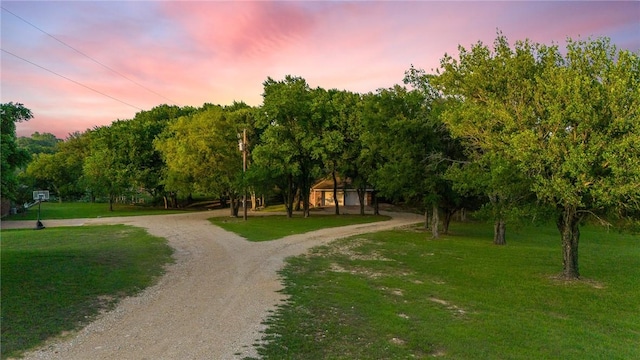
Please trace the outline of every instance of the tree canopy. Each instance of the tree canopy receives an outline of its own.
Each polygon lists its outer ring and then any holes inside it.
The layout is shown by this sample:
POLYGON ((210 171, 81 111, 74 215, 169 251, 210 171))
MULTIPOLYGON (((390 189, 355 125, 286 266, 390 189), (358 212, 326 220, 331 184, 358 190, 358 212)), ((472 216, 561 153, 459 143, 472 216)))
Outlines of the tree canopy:
POLYGON ((48 154, 52 154, 56 152, 56 145, 63 141, 57 138, 54 134, 48 133, 40 133, 36 131, 30 137, 26 137, 22 136, 17 139, 17 143, 19 147, 27 150, 32 156, 38 154, 44 153, 48 154))
POLYGON ((19 147, 17 142, 15 122, 27 121, 33 117, 32 112, 22 104, 11 102, 0 104, 0 117, 1 121, 0 136, 0 167, 1 185, 0 192, 3 198, 11 199, 15 199, 18 183, 17 185, 16 170, 20 167, 26 165, 31 158, 28 151, 19 147))
POLYGON ((256 146, 253 151, 253 158, 258 171, 277 183, 284 196, 288 216, 292 216, 296 194, 300 191, 300 198, 303 202, 305 216, 309 216, 309 194, 312 183, 321 173, 321 155, 318 151, 320 141, 320 118, 312 116, 312 108, 313 94, 309 86, 303 78, 291 76, 286 76, 284 80, 278 81, 268 78, 264 83, 262 114, 259 126, 264 128, 261 138, 261 143, 256 146))
POLYGON ((242 161, 241 154, 238 148, 238 134, 242 132, 242 123, 237 122, 242 116, 232 109, 226 110, 220 106, 208 106, 205 110, 194 113, 196 114, 181 117, 171 122, 163 134, 155 141, 155 148, 160 151, 166 163, 166 171, 164 175, 164 184, 170 191, 181 191, 189 195, 194 191, 230 198, 232 203, 232 214, 237 215, 239 194, 242 186, 242 161))
MULTIPOLYGON (((485 209, 495 223, 494 243, 505 244, 506 222, 543 215, 554 218, 561 236, 565 278, 579 278, 578 251, 581 224, 589 215, 604 223, 620 218, 637 218, 640 213, 640 55, 614 47, 608 39, 568 40, 565 48, 522 40, 512 44, 499 32, 491 47, 479 41, 468 49, 460 46, 457 57, 445 54, 435 75, 413 67, 405 73, 404 84, 362 94, 336 89, 311 88, 304 78, 288 75, 279 81, 269 77, 263 84, 263 104, 255 108, 238 101, 226 107, 208 103, 199 108, 162 105, 137 114, 132 120, 119 120, 56 144, 54 154, 38 153, 25 172, 32 182, 51 188, 61 197, 69 198, 86 194, 106 196, 110 199, 146 190, 158 202, 163 197, 166 206, 177 206, 178 197, 190 199, 193 193, 220 197, 221 203, 231 202, 231 214, 237 216, 240 196, 248 190, 281 196, 290 217, 301 203, 306 217, 310 215, 310 190, 315 181, 334 178, 334 202, 338 204, 338 176, 357 189, 363 214, 365 189, 396 203, 407 205, 431 217, 432 236, 437 237, 441 214, 444 233, 453 214, 460 209, 485 209), (239 150, 238 143, 246 132, 247 140, 239 150), (243 151, 246 156, 247 173, 243 169, 243 151)), ((17 169, 28 162, 28 153, 16 147, 15 122, 28 120, 32 113, 20 104, 2 105, 2 194, 15 195, 17 169)), ((35 134, 48 144, 50 134, 35 134)))
MULTIPOLYGON (((606 39, 582 41, 567 40, 566 49, 523 41, 516 42, 512 49, 505 36, 499 34, 491 48, 479 42, 468 50, 460 46, 458 59, 448 55, 441 60, 441 71, 435 81, 439 89, 451 102, 443 118, 454 135, 462 139, 476 158, 497 159, 490 167, 503 166, 509 169, 501 175, 506 177, 488 185, 489 192, 504 182, 514 181, 514 170, 520 174, 516 179, 527 179, 538 204, 554 211, 561 236, 565 278, 579 277, 578 260, 579 225, 586 215, 622 214, 638 208, 640 201, 640 63, 638 55, 615 47, 606 39)), ((501 176, 492 169, 494 175, 501 176)))

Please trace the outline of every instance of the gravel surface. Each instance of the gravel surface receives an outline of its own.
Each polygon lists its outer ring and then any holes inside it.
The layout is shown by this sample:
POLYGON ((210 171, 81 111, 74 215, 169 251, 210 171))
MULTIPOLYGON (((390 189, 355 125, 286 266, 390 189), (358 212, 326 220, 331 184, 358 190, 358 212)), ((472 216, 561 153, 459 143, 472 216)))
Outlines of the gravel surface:
MULTIPOLYGON (((285 297, 279 291, 283 286, 276 272, 284 265, 285 258, 305 253, 309 248, 348 236, 405 226, 423 220, 420 216, 401 213, 384 213, 394 218, 388 221, 321 230, 268 242, 253 243, 209 223, 206 218, 229 215, 226 210, 184 214, 92 219, 52 220, 44 222, 46 227, 103 224, 125 224, 145 228, 153 235, 166 238, 174 251, 175 263, 168 266, 166 272, 155 285, 145 290, 137 296, 123 299, 115 309, 101 315, 98 319, 79 331, 51 341, 44 346, 26 354, 25 359, 239 359, 258 356, 254 344, 260 341, 265 327, 262 323, 285 297)), ((2 222, 2 228, 21 227, 19 222, 2 222)))

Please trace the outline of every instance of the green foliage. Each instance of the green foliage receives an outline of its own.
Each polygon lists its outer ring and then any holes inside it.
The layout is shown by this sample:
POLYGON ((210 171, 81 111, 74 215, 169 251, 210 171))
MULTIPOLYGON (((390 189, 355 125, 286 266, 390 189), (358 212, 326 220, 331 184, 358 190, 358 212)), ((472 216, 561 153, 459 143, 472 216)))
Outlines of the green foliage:
POLYGON ((624 50, 618 50, 606 39, 583 41, 567 40, 566 52, 557 47, 518 41, 512 49, 505 37, 499 34, 492 49, 480 42, 468 50, 460 46, 459 60, 447 55, 441 61, 442 72, 434 81, 450 104, 442 116, 453 134, 465 142, 478 169, 489 169, 480 189, 487 195, 500 197, 512 205, 531 191, 540 206, 555 209, 563 244, 566 277, 579 277, 577 264, 578 224, 588 214, 622 214, 640 209, 640 56, 624 50))
POLYGON ((589 266, 584 274, 587 280, 565 282, 556 277, 554 226, 527 227, 515 232, 508 248, 491 245, 491 226, 482 224, 457 224, 452 225, 452 234, 440 240, 426 240, 430 236, 414 228, 363 235, 341 240, 313 250, 308 254, 290 259, 282 274, 288 299, 267 322, 266 343, 259 350, 262 359, 400 359, 438 357, 457 359, 521 359, 544 358, 580 359, 626 359, 640 357, 640 314, 636 311, 640 297, 640 250, 635 237, 611 233, 602 228, 588 227, 583 230, 583 262, 589 266))
POLYGON ((404 200, 415 204, 422 205, 427 202, 424 198, 433 194, 430 179, 423 175, 425 166, 419 166, 429 155, 433 149, 430 145, 432 138, 433 132, 428 121, 429 111, 423 105, 425 100, 418 91, 409 91, 405 88, 398 86, 393 88, 379 90, 378 94, 370 94, 365 97, 365 107, 363 113, 366 128, 363 136, 368 144, 369 149, 376 148, 375 152, 378 156, 375 178, 372 182, 382 195, 397 200, 404 200))
POLYGON ((111 205, 117 196, 121 194, 130 187, 128 176, 127 149, 125 143, 119 140, 126 139, 126 125, 123 121, 114 122, 111 126, 105 126, 95 129, 91 132, 90 153, 85 160, 83 164, 83 173, 91 192, 93 196, 107 196, 111 205))
POLYGON ((42 189, 47 189, 57 196, 60 201, 64 200, 77 199, 83 196, 85 192, 85 183, 83 171, 84 162, 90 151, 90 137, 88 133, 73 133, 63 142, 57 142, 56 150, 53 154, 43 153, 36 155, 29 164, 26 170, 26 177, 35 180, 35 188, 42 189))
POLYGON ((300 190, 300 197, 304 204, 305 216, 309 216, 309 194, 311 185, 321 173, 322 164, 321 159, 321 128, 326 118, 322 116, 313 116, 314 95, 320 96, 321 91, 312 91, 304 79, 287 75, 283 81, 278 81, 268 78, 264 83, 263 105, 261 110, 263 114, 259 119, 258 126, 264 129, 260 138, 260 143, 253 149, 254 169, 254 177, 264 176, 263 180, 268 180, 281 191, 285 199, 288 216, 292 216, 295 193, 300 190))
POLYGON ((164 264, 171 262, 171 249, 163 239, 151 236, 141 229, 119 225, 113 226, 63 228, 52 228, 36 232, 32 230, 2 230, 2 284, 2 358, 13 357, 53 336, 75 329, 92 320, 103 310, 112 308, 120 298, 134 294, 153 283, 154 279, 162 273, 164 264))
POLYGON ((31 111, 19 103, 8 102, 0 104, 0 118, 1 122, 0 131, 0 171, 1 183, 0 192, 3 198, 10 199, 15 199, 17 190, 16 170, 22 166, 26 165, 29 160, 29 154, 27 150, 18 147, 16 135, 16 129, 15 122, 27 121, 33 117, 31 111))
POLYGON ((155 141, 155 147, 161 153, 166 165, 164 183, 168 190, 180 191, 186 194, 196 191, 207 194, 236 198, 242 186, 242 155, 238 148, 238 134, 242 132, 242 128, 246 119, 250 114, 247 109, 228 111, 219 106, 209 106, 204 110, 189 116, 183 116, 171 122, 164 133, 155 141))
POLYGON ((42 154, 43 153, 48 154, 52 154, 56 152, 56 147, 58 143, 62 142, 62 140, 57 138, 54 134, 48 133, 43 133, 35 132, 29 137, 20 136, 17 140, 18 147, 19 147, 28 151, 30 155, 42 154))
MULTIPOLYGON (((484 155, 501 156, 500 162, 507 162, 506 166, 514 166, 532 182, 530 186, 540 201, 559 207, 571 206, 588 211, 598 211, 608 207, 637 208, 640 197, 640 150, 640 123, 638 119, 640 112, 640 58, 635 54, 625 51, 619 51, 605 39, 589 41, 568 41, 566 56, 556 47, 516 41, 515 49, 511 49, 505 37, 499 35, 492 50, 480 43, 468 51, 460 47, 460 60, 446 57, 441 61, 443 71, 438 81, 441 90, 447 95, 459 99, 445 114, 445 120, 455 135, 465 139, 469 146, 484 155)), ((505 184, 504 177, 511 177, 512 171, 501 177, 500 187, 505 184)))
POLYGON ((163 196, 165 191, 162 179, 165 169, 165 164, 160 152, 154 146, 154 142, 163 132, 170 122, 182 116, 186 116, 197 111, 190 107, 169 106, 165 104, 155 107, 149 111, 138 112, 132 120, 127 121, 126 142, 128 167, 130 172, 130 184, 143 189, 155 198, 163 196))
MULTIPOLYGON (((445 232, 451 215, 460 208, 465 206, 465 199, 452 188, 451 181, 443 176, 451 162, 462 159, 462 149, 459 143, 452 139, 440 119, 440 100, 434 97, 429 82, 412 85, 418 89, 411 90, 398 86, 388 89, 381 89, 375 94, 368 94, 364 99, 362 140, 365 145, 361 156, 373 171, 370 181, 381 194, 395 201, 403 201, 422 210, 439 207, 445 214, 445 232)), ((418 81, 409 76, 406 81, 418 81)))

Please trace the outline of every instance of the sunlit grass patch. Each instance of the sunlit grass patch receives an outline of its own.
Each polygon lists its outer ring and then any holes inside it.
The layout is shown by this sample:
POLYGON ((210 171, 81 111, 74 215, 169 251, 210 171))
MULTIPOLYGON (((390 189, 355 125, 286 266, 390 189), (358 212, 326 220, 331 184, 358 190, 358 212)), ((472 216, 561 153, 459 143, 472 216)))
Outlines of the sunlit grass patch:
MULTIPOLYGON (((114 211, 109 211, 109 203, 103 203, 63 202, 65 203, 49 202, 43 202, 40 206, 40 217, 43 221, 57 219, 95 218, 100 217, 130 216, 151 215, 181 213, 185 212, 184 210, 168 209, 150 207, 144 206, 120 204, 114 204, 114 211)), ((26 213, 22 213, 9 216, 2 220, 36 220, 38 216, 38 205, 33 205, 26 213)))
POLYGON ((219 217, 210 219, 211 223, 221 227, 226 230, 233 232, 251 241, 265 241, 277 239, 291 235, 300 234, 320 229, 388 220, 389 216, 373 215, 315 215, 306 218, 297 215, 291 218, 281 215, 259 216, 251 216, 246 221, 241 218, 219 217))
POLYGON ((584 228, 581 243, 581 267, 584 278, 580 281, 560 282, 556 276, 561 270, 560 238, 553 227, 528 227, 509 233, 508 246, 492 245, 491 227, 483 224, 454 224, 451 235, 434 241, 429 234, 412 229, 391 231, 357 236, 314 249, 306 255, 292 258, 282 272, 289 300, 269 320, 265 343, 258 351, 266 359, 355 359, 396 359, 438 357, 456 359, 511 359, 556 358, 569 359, 640 358, 640 261, 640 238, 593 227, 584 228))

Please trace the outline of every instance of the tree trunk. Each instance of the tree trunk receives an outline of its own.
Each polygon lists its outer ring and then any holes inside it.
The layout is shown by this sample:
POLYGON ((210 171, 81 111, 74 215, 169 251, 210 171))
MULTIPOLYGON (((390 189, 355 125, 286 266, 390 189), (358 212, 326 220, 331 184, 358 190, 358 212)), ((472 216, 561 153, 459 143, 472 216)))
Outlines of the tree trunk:
POLYGON ((53 185, 52 186, 54 191, 58 196, 58 203, 62 203, 63 201, 62 196, 57 186, 53 185))
POLYGON ((335 215, 339 215, 340 213, 339 209, 339 205, 337 197, 337 180, 335 168, 335 164, 334 162, 334 167, 332 172, 333 184, 333 197, 335 208, 335 215))
POLYGON ((171 199, 172 207, 177 209, 178 208, 180 207, 178 201, 177 192, 172 192, 171 195, 171 199))
POLYGON ((114 197, 113 195, 109 195, 109 211, 113 212, 113 207, 114 197))
POLYGON ((379 205, 377 195, 375 191, 373 191, 372 194, 374 205, 374 215, 380 215, 379 210, 379 205))
POLYGON ((300 197, 302 201, 302 206, 303 214, 304 218, 308 218, 310 215, 310 189, 311 187, 310 182, 304 182, 300 188, 300 197))
POLYGON ((432 223, 431 225, 432 235, 435 239, 439 238, 439 228, 438 230, 439 225, 439 221, 438 208, 437 204, 433 204, 432 215, 432 223))
POLYGON ((303 210, 304 218, 308 218, 310 215, 310 209, 308 196, 305 198, 303 198, 303 210))
POLYGON ((300 203, 300 189, 296 187, 296 189, 295 194, 293 199, 294 209, 295 211, 299 211, 301 210, 300 203))
POLYGON ((499 219, 494 222, 494 239, 493 243, 496 245, 506 245, 506 224, 504 220, 503 219, 499 219))
POLYGON ((230 216, 233 217, 238 217, 238 215, 240 204, 240 199, 235 197, 236 196, 230 196, 230 216))
POLYGON ((251 200, 252 210, 255 211, 256 211, 258 207, 256 199, 256 195, 255 192, 251 192, 251 200))
POLYGON ((578 254, 579 235, 580 237, 579 225, 581 218, 574 206, 565 206, 562 210, 557 222, 557 226, 561 235, 563 258, 563 271, 562 276, 566 279, 579 279, 578 254))
POLYGON ((427 230, 429 229, 429 212, 426 208, 424 214, 424 229, 427 230))
POLYGON ((165 210, 168 209, 168 199, 166 195, 166 193, 163 197, 164 208, 165 210))
POLYGON ((357 191, 358 196, 360 205, 360 214, 361 216, 365 215, 365 201, 366 189, 362 188, 358 188, 357 191))
POLYGON ((287 212, 287 216, 288 218, 292 218, 293 214, 293 207, 294 199, 296 191, 295 185, 293 181, 293 176, 289 174, 288 177, 287 186, 288 188, 285 195, 286 199, 285 200, 285 205, 287 212))
POLYGON ((446 210, 445 214, 445 218, 443 220, 443 232, 444 234, 448 234, 448 231, 450 223, 454 216, 456 212, 456 210, 450 211, 452 210, 446 210))

